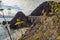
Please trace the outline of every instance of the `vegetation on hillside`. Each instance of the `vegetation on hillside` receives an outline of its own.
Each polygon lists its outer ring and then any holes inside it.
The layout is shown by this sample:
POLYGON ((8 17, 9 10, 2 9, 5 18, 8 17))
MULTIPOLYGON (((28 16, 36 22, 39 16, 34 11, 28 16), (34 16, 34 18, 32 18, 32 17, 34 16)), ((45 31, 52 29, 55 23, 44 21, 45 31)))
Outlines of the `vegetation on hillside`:
POLYGON ((42 11, 43 15, 37 18, 33 24, 32 23, 32 27, 28 28, 30 29, 26 31, 25 36, 24 34, 20 40, 58 40, 60 39, 56 37, 60 36, 60 4, 56 2, 51 1, 47 1, 47 4, 48 2, 51 8, 50 10, 52 10, 48 12, 47 10, 46 12, 44 8, 42 11), (48 17, 47 15, 48 13, 48 17))

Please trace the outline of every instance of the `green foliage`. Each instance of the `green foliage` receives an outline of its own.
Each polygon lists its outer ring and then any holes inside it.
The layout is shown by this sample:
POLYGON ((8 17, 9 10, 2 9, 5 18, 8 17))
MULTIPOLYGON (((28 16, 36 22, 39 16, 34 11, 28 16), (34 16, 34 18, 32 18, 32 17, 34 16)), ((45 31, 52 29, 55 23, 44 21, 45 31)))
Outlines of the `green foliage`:
POLYGON ((48 30, 43 34, 47 37, 48 37, 50 33, 50 30, 48 30))
POLYGON ((60 23, 60 18, 55 15, 56 16, 53 16, 52 20, 55 26, 56 25, 59 23, 60 23))
POLYGON ((56 2, 48 2, 51 7, 51 14, 49 13, 47 13, 51 15, 58 13, 56 12, 60 12, 60 4, 59 4, 56 2))
POLYGON ((40 31, 43 30, 44 26, 42 24, 39 28, 40 31))

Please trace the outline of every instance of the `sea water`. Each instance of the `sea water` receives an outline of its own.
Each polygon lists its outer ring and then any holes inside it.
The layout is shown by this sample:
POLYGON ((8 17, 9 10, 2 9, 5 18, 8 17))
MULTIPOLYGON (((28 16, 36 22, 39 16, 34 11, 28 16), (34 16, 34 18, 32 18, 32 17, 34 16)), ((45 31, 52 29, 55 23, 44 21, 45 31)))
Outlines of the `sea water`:
MULTIPOLYGON (((3 25, 0 25, 0 40, 4 40, 9 36, 8 33, 4 27, 3 29, 3 25)), ((12 18, 6 18, 5 17, 6 21, 11 21, 12 18)), ((3 18, 0 18, 0 23, 1 23, 5 20, 3 18)))
MULTIPOLYGON (((13 19, 11 18, 6 18, 5 17, 6 21, 11 21, 13 19)), ((4 20, 4 18, 0 18, 0 22, 3 22, 4 20)))
MULTIPOLYGON (((0 25, 0 40, 10 40, 10 37, 7 30, 4 28, 4 25, 0 25)), ((26 30, 26 28, 23 28, 23 29, 19 29, 20 30, 15 32, 12 30, 9 31, 10 32, 10 34, 13 40, 16 40, 16 38, 20 38, 22 36, 22 34, 24 34, 26 30), (19 33, 19 34, 18 34, 19 33), (17 36, 18 35, 18 36, 17 36)), ((4 21, 4 19, 3 18, 0 18, 0 22, 4 21)), ((7 21, 11 21, 12 18, 9 18, 8 19, 6 18, 7 21)), ((7 27, 9 28, 9 23, 7 27)))

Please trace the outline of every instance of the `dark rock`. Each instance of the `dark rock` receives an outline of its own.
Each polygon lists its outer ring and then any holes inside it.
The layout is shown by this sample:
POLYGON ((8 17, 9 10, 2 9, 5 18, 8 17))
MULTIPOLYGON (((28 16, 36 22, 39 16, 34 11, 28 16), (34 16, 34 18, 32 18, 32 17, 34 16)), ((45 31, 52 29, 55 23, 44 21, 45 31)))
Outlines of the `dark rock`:
MULTIPOLYGON (((17 22, 16 19, 19 18, 20 18, 21 21, 25 21, 23 22, 26 23, 27 20, 26 17, 23 12, 18 12, 15 16, 10 22, 10 25, 11 29, 16 29, 15 24, 17 22)), ((24 25, 19 28, 22 28, 24 26, 25 27, 27 25, 25 24, 21 24, 24 25)), ((18 28, 17 27, 17 29, 18 29, 18 28)))
POLYGON ((49 16, 49 14, 47 13, 51 12, 51 5, 48 3, 53 3, 55 1, 47 1, 45 2, 44 2, 37 7, 31 14, 30 16, 39 16, 43 15, 42 12, 42 10, 45 10, 47 16, 49 16))

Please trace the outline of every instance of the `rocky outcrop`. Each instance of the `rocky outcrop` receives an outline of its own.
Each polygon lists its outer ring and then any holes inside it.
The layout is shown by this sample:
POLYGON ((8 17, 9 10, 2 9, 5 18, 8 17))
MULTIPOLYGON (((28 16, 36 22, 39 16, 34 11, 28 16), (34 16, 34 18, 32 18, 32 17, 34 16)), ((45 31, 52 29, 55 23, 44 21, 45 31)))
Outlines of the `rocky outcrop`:
MULTIPOLYGON (((45 2, 44 2, 37 7, 31 14, 30 16, 39 16, 43 15, 42 11, 45 10, 47 16, 51 16, 52 15, 48 13, 53 11, 51 10, 56 10, 53 8, 56 8, 54 7, 58 5, 56 5, 57 3, 58 2, 51 1, 47 1, 45 2), (54 4, 55 4, 55 5, 54 6, 54 4), (53 6, 52 7, 52 5, 53 5, 53 6)), ((54 14, 53 13, 53 15, 54 15, 54 14)))
POLYGON ((60 18, 59 18, 55 15, 51 17, 40 16, 37 20, 36 18, 36 20, 32 26, 26 31, 25 36, 24 34, 21 40, 55 40, 56 38, 60 33, 59 30, 60 32, 59 28, 60 30, 60 18))
MULTIPOLYGON (((52 8, 51 14, 52 16, 49 15, 48 16, 46 15, 47 13, 48 12, 48 14, 50 14, 48 11, 45 11, 43 15, 37 18, 31 26, 22 37, 20 40, 56 40, 57 36, 59 36, 60 35, 60 32, 59 32, 60 31, 60 10, 59 10, 60 9, 60 4, 57 3, 56 2, 49 2, 48 0, 47 3, 49 3, 51 8, 52 8), (53 4, 55 4, 53 5, 53 4), (53 11, 53 10, 55 10, 53 11), (45 14, 46 13, 46 14, 45 14), (54 15, 53 14, 54 14, 54 15)), ((39 10, 40 11, 40 9, 35 11, 36 12, 36 15, 33 13, 34 16, 37 16, 39 10)), ((50 9, 49 9, 50 10, 50 9)))
POLYGON ((17 12, 13 19, 12 19, 10 23, 13 24, 17 23, 16 22, 16 19, 20 17, 21 20, 24 20, 26 17, 23 12, 17 12))
POLYGON ((15 23, 16 23, 18 18, 20 18, 21 21, 24 21, 24 24, 22 24, 21 28, 23 28, 23 26, 26 27, 27 18, 24 14, 23 12, 17 12, 15 16, 10 22, 10 28, 13 29, 18 29, 18 27, 15 27, 15 23))

